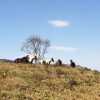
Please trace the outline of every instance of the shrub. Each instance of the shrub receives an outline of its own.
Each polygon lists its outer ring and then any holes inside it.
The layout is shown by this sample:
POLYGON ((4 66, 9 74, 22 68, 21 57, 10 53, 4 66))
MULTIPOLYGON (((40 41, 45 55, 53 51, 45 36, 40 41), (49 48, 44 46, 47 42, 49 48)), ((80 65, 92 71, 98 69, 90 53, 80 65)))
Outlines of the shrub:
POLYGON ((76 80, 69 80, 67 84, 68 84, 69 89, 72 90, 75 88, 73 87, 78 85, 78 84, 76 80))

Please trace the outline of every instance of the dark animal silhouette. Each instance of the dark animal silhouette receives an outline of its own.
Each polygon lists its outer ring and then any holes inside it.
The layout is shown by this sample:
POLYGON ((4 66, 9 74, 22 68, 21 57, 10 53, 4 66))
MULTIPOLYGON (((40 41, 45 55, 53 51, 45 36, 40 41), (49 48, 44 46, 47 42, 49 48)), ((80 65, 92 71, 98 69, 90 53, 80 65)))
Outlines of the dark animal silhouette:
POLYGON ((36 55, 34 58, 33 57, 30 63, 34 63, 32 62, 35 61, 35 65, 38 59, 36 55))
POLYGON ((48 64, 52 64, 50 63, 55 61, 54 60, 52 57, 51 59, 48 63, 48 64))
POLYGON ((54 62, 54 59, 52 58, 48 61, 44 60, 43 59, 42 64, 46 65, 44 64, 49 65, 53 62, 54 62))
POLYGON ((29 63, 29 56, 27 54, 27 56, 20 58, 15 59, 15 61, 13 62, 18 63, 29 63))
POLYGON ((43 65, 44 63, 44 65, 48 64, 44 59, 42 62, 43 65))
POLYGON ((70 66, 74 68, 76 67, 76 65, 74 61, 72 60, 70 60, 70 66))
POLYGON ((62 64, 62 62, 59 58, 56 63, 56 65, 57 65, 61 66, 62 64))

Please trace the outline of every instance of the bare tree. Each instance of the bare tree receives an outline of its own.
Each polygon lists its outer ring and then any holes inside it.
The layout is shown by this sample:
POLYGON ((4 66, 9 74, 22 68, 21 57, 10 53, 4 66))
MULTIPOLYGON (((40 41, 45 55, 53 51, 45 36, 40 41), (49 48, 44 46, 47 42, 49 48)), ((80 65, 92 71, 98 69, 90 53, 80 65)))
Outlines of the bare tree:
POLYGON ((47 39, 43 39, 40 37, 36 35, 33 35, 27 39, 26 40, 23 45, 21 49, 23 51, 27 53, 32 54, 38 57, 36 58, 38 59, 43 59, 45 54, 47 51, 47 49, 50 45, 50 41, 47 39))

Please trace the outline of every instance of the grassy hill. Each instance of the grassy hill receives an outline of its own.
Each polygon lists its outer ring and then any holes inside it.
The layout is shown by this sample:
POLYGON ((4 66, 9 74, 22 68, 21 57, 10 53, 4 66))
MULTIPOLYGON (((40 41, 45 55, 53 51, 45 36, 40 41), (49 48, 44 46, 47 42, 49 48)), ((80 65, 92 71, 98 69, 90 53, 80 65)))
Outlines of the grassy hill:
POLYGON ((100 100, 100 73, 97 71, 93 71, 89 69, 85 68, 78 68, 80 67, 73 68, 66 66, 67 67, 61 66, 48 66, 40 65, 22 64, 17 64, 6 62, 0 62, 0 100, 100 100))

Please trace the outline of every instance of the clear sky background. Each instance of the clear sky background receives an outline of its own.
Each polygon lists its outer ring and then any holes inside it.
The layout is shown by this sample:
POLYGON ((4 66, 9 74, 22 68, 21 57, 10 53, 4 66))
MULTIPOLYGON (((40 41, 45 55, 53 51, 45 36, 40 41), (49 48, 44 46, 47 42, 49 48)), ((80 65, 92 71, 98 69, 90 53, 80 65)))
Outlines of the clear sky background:
POLYGON ((49 57, 60 58, 64 60, 64 62, 69 63, 69 59, 73 59, 77 64, 89 67, 95 69, 99 69, 100 71, 100 45, 99 47, 100 39, 100 0, 0 0, 0 58, 6 58, 13 59, 17 57, 23 56, 23 52, 20 51, 21 46, 24 40, 34 33, 39 35, 44 38, 48 38, 51 42, 51 48, 49 48, 48 54, 46 55, 49 59, 49 57))

